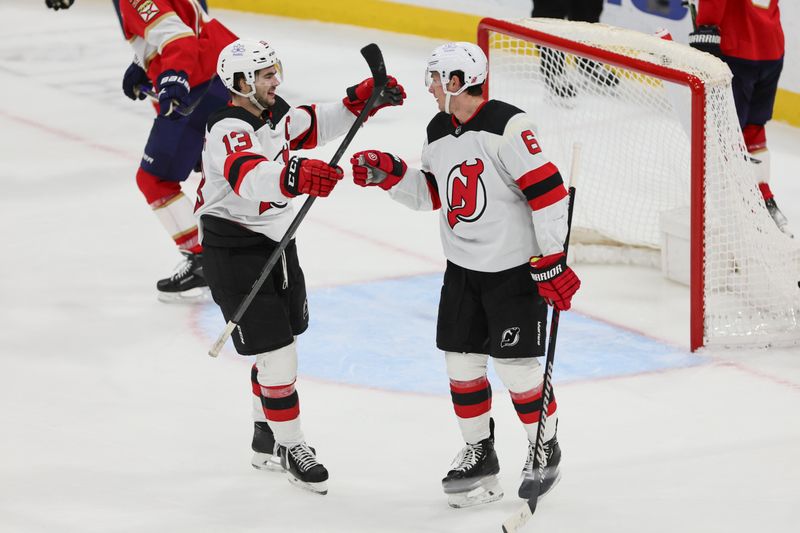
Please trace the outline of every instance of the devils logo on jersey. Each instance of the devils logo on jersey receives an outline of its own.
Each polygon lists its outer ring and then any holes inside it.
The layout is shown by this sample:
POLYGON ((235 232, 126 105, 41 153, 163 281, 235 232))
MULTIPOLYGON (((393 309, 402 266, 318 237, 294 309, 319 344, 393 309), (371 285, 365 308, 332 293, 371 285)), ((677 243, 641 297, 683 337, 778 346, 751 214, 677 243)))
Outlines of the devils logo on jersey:
POLYGON ((477 159, 471 164, 465 161, 451 169, 447 179, 447 199, 448 205, 447 218, 449 226, 453 229, 458 222, 474 222, 481 217, 486 207, 486 189, 481 177, 484 170, 484 164, 481 159, 477 159))

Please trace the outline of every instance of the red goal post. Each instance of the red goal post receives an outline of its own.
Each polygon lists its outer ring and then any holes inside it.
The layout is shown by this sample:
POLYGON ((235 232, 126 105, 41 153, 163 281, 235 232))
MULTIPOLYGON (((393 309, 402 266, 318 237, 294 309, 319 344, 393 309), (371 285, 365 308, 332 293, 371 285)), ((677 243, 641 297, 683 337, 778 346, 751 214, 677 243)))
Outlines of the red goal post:
POLYGON ((488 94, 513 104, 531 114, 546 152, 560 168, 566 169, 571 144, 576 141, 583 145, 580 206, 576 206, 575 236, 588 235, 586 250, 603 262, 640 262, 630 257, 660 262, 659 221, 686 208, 689 229, 690 345, 692 351, 705 345, 762 346, 800 342, 800 256, 797 243, 779 233, 760 200, 753 168, 744 148, 730 90, 730 70, 720 60, 680 44, 630 30, 603 25, 551 19, 523 19, 511 21, 484 18, 478 26, 478 43, 489 58, 488 94))

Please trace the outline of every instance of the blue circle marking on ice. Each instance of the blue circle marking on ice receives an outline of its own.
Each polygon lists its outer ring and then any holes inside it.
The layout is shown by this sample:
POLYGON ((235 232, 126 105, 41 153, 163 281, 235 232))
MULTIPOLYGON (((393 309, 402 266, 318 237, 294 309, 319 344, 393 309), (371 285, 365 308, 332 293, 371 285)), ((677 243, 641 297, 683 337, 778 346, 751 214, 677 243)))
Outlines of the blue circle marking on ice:
MULTIPOLYGON (((436 318, 443 274, 433 274, 311 290, 309 294, 310 327, 298 340, 300 374, 329 381, 395 391, 441 394, 449 394, 443 355, 435 346, 436 318)), ((554 382, 603 378, 705 364, 705 358, 645 336, 572 312, 561 313, 554 371, 554 382)), ((200 327, 211 339, 225 325, 218 308, 213 303, 205 306, 200 314, 200 327)), ((490 370, 492 381, 499 384, 490 370)))

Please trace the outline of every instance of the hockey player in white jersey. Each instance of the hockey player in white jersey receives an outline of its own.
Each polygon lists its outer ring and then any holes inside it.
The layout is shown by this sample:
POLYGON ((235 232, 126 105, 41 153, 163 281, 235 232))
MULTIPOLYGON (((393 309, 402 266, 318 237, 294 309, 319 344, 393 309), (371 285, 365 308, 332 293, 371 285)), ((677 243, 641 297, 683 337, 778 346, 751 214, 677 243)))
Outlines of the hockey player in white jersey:
MULTIPOLYGON (((498 500, 504 495, 497 479, 499 464, 494 448, 494 424, 490 416, 492 394, 486 375, 488 357, 492 356, 496 372, 510 392, 511 401, 527 433, 529 449, 518 494, 525 499, 531 495, 533 475, 536 470, 534 445, 542 400, 542 372, 536 358, 545 354, 546 302, 566 311, 581 282, 566 264, 563 248, 567 232, 567 192, 557 168, 544 157, 532 119, 523 111, 501 101, 483 99, 483 86, 487 73, 487 60, 481 49, 472 43, 456 42, 437 47, 428 61, 427 84, 440 109, 428 126, 419 169, 410 168, 398 157, 376 150, 357 152, 351 159, 356 185, 382 187, 395 200, 415 210, 440 209, 440 233, 447 261, 437 322, 437 347, 444 351, 455 413, 466 445, 441 483, 452 507, 463 507, 498 500)), ((540 495, 550 490, 559 478, 560 449, 556 436, 557 418, 555 398, 551 397, 545 431, 546 464, 540 495)))
MULTIPOLYGON (((374 85, 370 78, 351 88, 341 102, 292 107, 275 93, 282 80, 282 68, 275 51, 265 42, 240 39, 226 46, 219 55, 217 73, 232 95, 232 103, 209 118, 202 159, 203 177, 198 187, 196 210, 204 252, 203 269, 212 294, 226 321, 230 320, 295 216, 291 199, 301 194, 327 197, 344 173, 321 160, 292 156, 291 150, 315 148, 345 134, 365 105, 374 85)), ((298 396, 295 386, 297 374, 296 336, 306 331, 309 317, 304 276, 299 262, 294 238, 231 335, 238 354, 256 357, 251 371, 254 409, 253 467, 274 470, 286 469, 290 481, 318 493, 326 494, 328 471, 317 460, 315 450, 307 445, 301 428, 298 396)), ((402 104, 406 94, 392 77, 377 108, 402 104)))

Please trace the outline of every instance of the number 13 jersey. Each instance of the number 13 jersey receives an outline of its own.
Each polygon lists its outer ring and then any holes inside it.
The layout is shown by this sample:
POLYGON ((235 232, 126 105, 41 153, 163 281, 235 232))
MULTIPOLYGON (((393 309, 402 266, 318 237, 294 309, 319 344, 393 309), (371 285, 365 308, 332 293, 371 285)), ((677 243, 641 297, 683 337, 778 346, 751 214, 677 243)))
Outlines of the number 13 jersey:
POLYGON ((293 210, 290 199, 281 192, 280 181, 291 150, 315 148, 343 135, 355 120, 354 116, 341 102, 307 106, 292 107, 276 95, 276 103, 259 118, 241 107, 229 106, 213 114, 209 119, 202 158, 203 177, 198 187, 195 213, 199 220, 201 239, 203 234, 203 215, 209 215, 232 222, 253 232, 262 234, 274 241, 280 241, 293 219, 293 210))

